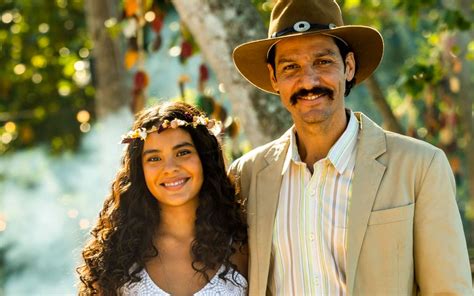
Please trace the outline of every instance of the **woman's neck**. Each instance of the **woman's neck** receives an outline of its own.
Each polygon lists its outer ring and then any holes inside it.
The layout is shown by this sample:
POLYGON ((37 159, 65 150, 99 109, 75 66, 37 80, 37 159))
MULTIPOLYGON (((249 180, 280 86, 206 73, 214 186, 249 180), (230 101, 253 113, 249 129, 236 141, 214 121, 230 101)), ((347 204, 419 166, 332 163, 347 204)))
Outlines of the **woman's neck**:
POLYGON ((195 228, 196 210, 197 206, 189 205, 190 206, 185 205, 178 207, 161 206, 160 218, 160 222, 157 231, 157 236, 164 238, 172 238, 180 240, 186 240, 193 239, 195 234, 195 228))

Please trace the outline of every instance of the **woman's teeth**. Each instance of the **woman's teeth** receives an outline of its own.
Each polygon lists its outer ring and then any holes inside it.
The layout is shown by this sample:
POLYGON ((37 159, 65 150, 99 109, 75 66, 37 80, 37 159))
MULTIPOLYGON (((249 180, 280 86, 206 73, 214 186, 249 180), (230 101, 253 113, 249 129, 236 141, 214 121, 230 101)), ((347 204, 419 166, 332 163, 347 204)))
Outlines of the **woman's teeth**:
POLYGON ((182 179, 174 182, 163 183, 165 187, 173 187, 181 185, 185 183, 186 181, 186 179, 182 179))

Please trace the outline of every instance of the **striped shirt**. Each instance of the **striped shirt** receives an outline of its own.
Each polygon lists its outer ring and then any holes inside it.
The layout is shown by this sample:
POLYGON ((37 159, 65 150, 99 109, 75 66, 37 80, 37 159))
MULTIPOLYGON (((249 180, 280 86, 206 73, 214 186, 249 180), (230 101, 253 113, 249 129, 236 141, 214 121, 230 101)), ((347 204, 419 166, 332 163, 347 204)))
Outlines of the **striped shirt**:
POLYGON ((350 118, 347 128, 330 150, 326 158, 321 159, 314 164, 314 172, 312 176, 306 165, 299 157, 294 129, 291 135, 290 144, 285 161, 283 178, 273 232, 271 264, 270 269, 269 288, 273 295, 346 295, 346 257, 347 215, 351 192, 351 186, 355 161, 359 123, 354 114, 350 110, 350 118))

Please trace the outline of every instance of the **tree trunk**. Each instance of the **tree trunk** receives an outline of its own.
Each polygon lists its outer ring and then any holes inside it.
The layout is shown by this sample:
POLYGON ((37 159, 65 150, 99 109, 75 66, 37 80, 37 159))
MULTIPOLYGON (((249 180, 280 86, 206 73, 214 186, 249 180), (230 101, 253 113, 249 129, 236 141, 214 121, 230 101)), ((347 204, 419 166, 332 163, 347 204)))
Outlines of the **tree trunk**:
POLYGON ((383 118, 384 122, 386 125, 386 129, 397 133, 404 134, 404 130, 394 115, 392 110, 387 101, 383 93, 379 84, 374 75, 370 76, 365 82, 366 85, 383 118))
POLYGON ((103 117, 129 104, 131 99, 130 91, 127 89, 125 81, 125 72, 123 64, 123 56, 120 51, 118 38, 112 39, 104 24, 106 20, 117 16, 118 12, 117 5, 117 1, 109 0, 85 0, 85 11, 87 24, 90 35, 93 42, 93 74, 96 92, 96 113, 98 118, 103 117))
POLYGON ((261 145, 277 137, 290 126, 290 117, 282 106, 278 97, 264 93, 249 83, 241 76, 233 65, 232 56, 233 49, 241 43, 266 37, 266 31, 263 21, 250 0, 172 0, 172 1, 182 20, 186 25, 200 47, 204 57, 216 74, 218 79, 223 83, 232 106, 232 113, 237 115, 241 121, 246 135, 253 146, 261 145))

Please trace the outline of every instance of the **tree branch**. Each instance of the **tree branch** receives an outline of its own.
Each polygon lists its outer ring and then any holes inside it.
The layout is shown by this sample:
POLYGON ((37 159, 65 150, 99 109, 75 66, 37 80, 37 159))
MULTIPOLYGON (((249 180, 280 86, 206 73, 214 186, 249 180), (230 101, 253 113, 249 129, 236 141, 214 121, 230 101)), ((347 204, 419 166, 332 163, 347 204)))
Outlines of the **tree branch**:
POLYGON ((379 83, 373 74, 365 82, 366 85, 376 105, 381 113, 385 123, 386 123, 386 129, 397 133, 404 134, 404 130, 394 115, 391 108, 388 103, 382 91, 379 83))

